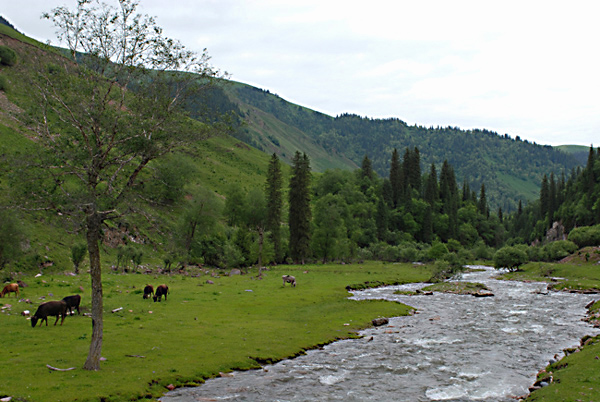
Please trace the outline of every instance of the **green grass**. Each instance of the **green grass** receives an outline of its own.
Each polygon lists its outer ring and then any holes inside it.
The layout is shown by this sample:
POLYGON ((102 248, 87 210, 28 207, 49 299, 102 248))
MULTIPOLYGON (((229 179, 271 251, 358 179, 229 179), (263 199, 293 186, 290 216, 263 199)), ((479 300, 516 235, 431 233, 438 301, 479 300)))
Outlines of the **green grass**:
POLYGON ((17 400, 40 401, 118 401, 160 396, 169 384, 178 385, 195 384, 229 370, 257 368, 259 362, 279 360, 300 354, 308 349, 340 339, 356 336, 356 331, 369 325, 372 318, 405 315, 411 310, 407 305, 384 301, 350 301, 345 286, 375 280, 386 282, 410 282, 426 280, 431 274, 429 268, 402 264, 367 263, 359 265, 328 265, 282 266, 271 269, 261 281, 252 275, 212 277, 204 274, 198 277, 176 275, 162 276, 105 273, 103 277, 104 289, 104 340, 102 354, 106 359, 98 372, 89 372, 81 369, 88 352, 91 333, 90 317, 81 316, 67 317, 63 326, 53 326, 54 318, 50 318, 50 326, 34 327, 20 313, 28 309, 33 315, 43 296, 45 300, 58 299, 68 295, 82 292, 82 312, 90 312, 89 280, 86 274, 76 277, 59 274, 20 278, 30 285, 22 290, 21 298, 31 300, 33 304, 18 301, 13 297, 1 300, 2 305, 10 304, 11 308, 0 314, 0 342, 3 346, 0 368, 0 397, 12 396, 17 400), (142 288, 148 283, 155 285, 166 283, 171 291, 166 302, 158 303, 142 299, 142 288), (281 276, 284 272, 295 275, 298 281, 298 287, 282 286, 281 276), (49 370, 46 365, 64 369, 76 366, 75 370, 62 372, 49 370), (210 278, 215 284, 206 284, 210 278))
POLYGON ((472 294, 477 293, 483 290, 489 290, 485 285, 480 283, 466 282, 442 282, 427 286, 422 289, 424 291, 435 291, 440 292, 457 294, 464 295, 468 295, 472 294))

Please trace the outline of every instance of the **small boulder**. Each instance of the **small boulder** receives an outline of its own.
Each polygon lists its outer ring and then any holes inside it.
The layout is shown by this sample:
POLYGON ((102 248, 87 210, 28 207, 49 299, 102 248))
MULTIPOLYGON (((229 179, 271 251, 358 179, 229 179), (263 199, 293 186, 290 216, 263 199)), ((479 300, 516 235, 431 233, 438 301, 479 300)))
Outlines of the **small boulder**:
POLYGON ((388 318, 382 317, 374 319, 372 321, 373 326, 380 326, 388 324, 389 322, 388 318))

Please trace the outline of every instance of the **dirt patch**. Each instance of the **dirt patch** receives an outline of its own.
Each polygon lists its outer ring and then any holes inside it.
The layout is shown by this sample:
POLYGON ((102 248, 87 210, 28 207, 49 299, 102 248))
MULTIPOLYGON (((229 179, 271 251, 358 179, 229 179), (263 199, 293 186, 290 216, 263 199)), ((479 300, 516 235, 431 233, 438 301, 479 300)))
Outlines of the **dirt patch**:
POLYGON ((596 263, 600 263, 600 246, 596 246, 592 247, 586 247, 581 249, 577 252, 571 255, 560 260, 559 263, 584 263, 588 262, 596 263))

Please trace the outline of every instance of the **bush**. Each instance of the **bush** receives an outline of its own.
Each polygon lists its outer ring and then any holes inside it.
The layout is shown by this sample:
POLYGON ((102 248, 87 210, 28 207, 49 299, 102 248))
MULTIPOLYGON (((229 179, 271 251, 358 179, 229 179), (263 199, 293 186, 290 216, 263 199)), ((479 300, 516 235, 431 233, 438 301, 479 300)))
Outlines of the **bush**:
POLYGON ((580 248, 591 246, 596 246, 600 245, 600 225, 591 226, 583 227, 576 228, 571 231, 568 236, 568 240, 576 244, 580 248))
POLYGON ((440 242, 435 242, 431 247, 428 252, 429 257, 434 260, 440 259, 444 256, 449 253, 449 251, 446 245, 440 242))
POLYGON ((571 241, 567 240, 560 240, 548 244, 544 246, 545 256, 547 261, 554 261, 559 260, 566 257, 570 255, 578 250, 578 246, 571 241))
POLYGON ((12 49, 6 46, 0 46, 0 63, 3 65, 12 66, 16 63, 17 59, 17 55, 15 51, 12 49))
POLYGON ((527 262, 528 258, 527 254, 522 248, 518 247, 511 246, 507 246, 500 249, 496 252, 493 259, 494 261, 494 266, 496 269, 505 268, 509 269, 509 271, 514 271, 518 270, 519 266, 527 262))
POLYGON ((477 245, 473 251, 473 254, 474 258, 482 260, 491 260, 493 257, 493 249, 485 244, 485 243, 482 242, 477 245))

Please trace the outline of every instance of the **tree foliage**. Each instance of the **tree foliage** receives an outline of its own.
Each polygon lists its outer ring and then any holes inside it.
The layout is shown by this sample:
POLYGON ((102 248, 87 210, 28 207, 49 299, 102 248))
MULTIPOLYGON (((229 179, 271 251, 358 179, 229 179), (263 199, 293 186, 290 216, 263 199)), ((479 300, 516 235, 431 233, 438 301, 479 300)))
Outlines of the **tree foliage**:
POLYGON ((57 58, 50 64, 41 58, 37 69, 38 75, 30 84, 40 102, 32 122, 37 124, 37 141, 45 150, 22 166, 25 182, 22 192, 27 207, 33 208, 36 202, 81 222, 86 235, 91 271, 92 297, 92 339, 85 369, 96 370, 100 368, 103 326, 102 286, 99 243, 103 223, 137 211, 143 203, 139 189, 140 179, 151 162, 181 146, 206 137, 207 132, 202 126, 191 121, 181 112, 184 101, 210 83, 217 74, 208 63, 207 53, 198 56, 176 41, 165 37, 153 18, 137 13, 138 2, 133 0, 118 0, 116 7, 89 0, 79 0, 74 11, 60 6, 43 15, 57 26, 59 39, 69 48, 72 59, 57 58), (28 184, 34 183, 39 192, 28 194, 28 184))
POLYGON ((293 160, 292 174, 289 185, 289 229, 290 231, 289 250, 291 258, 296 262, 304 262, 309 255, 310 249, 311 228, 310 226, 312 215, 310 202, 311 198, 310 186, 311 182, 310 162, 308 156, 297 151, 293 160))

